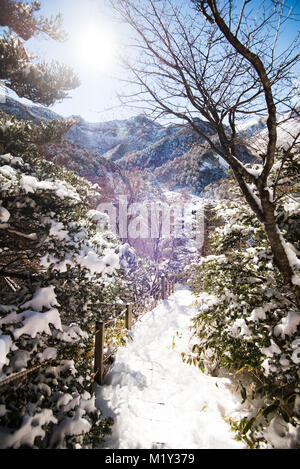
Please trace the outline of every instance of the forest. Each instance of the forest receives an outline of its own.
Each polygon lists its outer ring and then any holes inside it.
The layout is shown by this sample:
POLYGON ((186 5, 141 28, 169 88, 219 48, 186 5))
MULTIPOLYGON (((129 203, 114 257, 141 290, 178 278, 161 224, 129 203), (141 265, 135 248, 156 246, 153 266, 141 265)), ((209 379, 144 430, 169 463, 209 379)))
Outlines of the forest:
POLYGON ((71 66, 31 54, 29 45, 35 39, 64 45, 69 37, 61 11, 44 16, 47 1, 0 0, 0 449, 166 449, 187 448, 300 449, 300 225, 299 4, 282 0, 160 0, 106 0, 109 10, 128 31, 119 60, 121 72, 118 94, 121 109, 134 109, 135 116, 90 124, 80 117, 81 109, 67 119, 50 109, 69 98, 83 83, 71 66), (103 377, 99 380, 97 335, 100 324, 116 324, 106 330, 104 352, 112 356, 103 377), (124 323, 122 315, 133 308, 131 320, 124 323))

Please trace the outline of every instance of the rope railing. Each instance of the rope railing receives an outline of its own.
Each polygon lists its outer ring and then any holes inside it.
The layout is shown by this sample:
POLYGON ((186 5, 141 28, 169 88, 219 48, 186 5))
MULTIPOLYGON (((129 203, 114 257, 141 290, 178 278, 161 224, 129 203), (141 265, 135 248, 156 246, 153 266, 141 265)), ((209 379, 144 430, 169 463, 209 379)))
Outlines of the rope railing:
POLYGON ((27 375, 48 364, 49 364, 50 361, 54 361, 52 360, 47 360, 43 362, 30 368, 20 372, 14 374, 7 377, 3 379, 0 379, 0 387, 10 383, 18 379, 22 378, 27 375))

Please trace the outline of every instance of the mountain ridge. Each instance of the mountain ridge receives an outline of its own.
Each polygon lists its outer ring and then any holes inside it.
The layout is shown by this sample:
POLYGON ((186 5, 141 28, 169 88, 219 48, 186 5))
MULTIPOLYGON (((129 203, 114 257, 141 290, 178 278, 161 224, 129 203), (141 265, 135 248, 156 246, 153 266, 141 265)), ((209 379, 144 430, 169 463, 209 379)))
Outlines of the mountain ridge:
MULTIPOLYGON (((46 151, 47 157, 60 162, 93 182, 103 183, 107 178, 116 187, 126 183, 126 175, 133 171, 137 171, 154 186, 164 185, 167 189, 174 190, 185 188, 198 195, 209 185, 227 176, 228 166, 209 146, 201 136, 187 124, 171 124, 167 126, 152 120, 143 113, 128 119, 91 123, 87 122, 80 116, 69 116, 77 121, 65 136, 65 141, 56 148, 60 155, 60 159, 55 153, 55 145, 46 151)), ((32 121, 37 124, 42 120, 48 121, 54 119, 65 120, 62 116, 42 106, 24 104, 10 97, 6 97, 6 102, 0 104, 0 109, 8 114, 12 114, 19 119, 32 121)), ((265 117, 257 117, 239 126, 240 136, 246 138, 258 154, 263 148, 267 129, 265 117)), ((291 133, 300 128, 300 118, 296 115, 285 125, 285 117, 280 116, 282 123, 278 130, 279 144, 286 145, 291 133)), ((202 133, 206 133, 218 146, 217 133, 211 124, 200 119, 195 119, 196 125, 200 126, 202 133)), ((253 161, 254 157, 241 141, 237 147, 240 160, 245 163, 253 161)))
MULTIPOLYGON (((88 123, 80 116, 70 116, 78 121, 65 136, 65 142, 56 147, 58 155, 55 154, 55 146, 51 145, 51 149, 46 151, 47 158, 52 158, 57 164, 62 164, 93 181, 103 181, 105 170, 98 179, 97 172, 101 172, 99 164, 107 169, 107 178, 118 177, 134 169, 139 171, 155 185, 166 184, 172 189, 186 187, 185 180, 188 184, 192 181, 182 175, 180 160, 185 160, 184 172, 197 174, 189 188, 193 192, 198 192, 209 183, 226 176, 226 170, 223 164, 210 154, 208 158, 210 162, 210 168, 206 165, 206 171, 201 171, 203 149, 193 147, 204 143, 197 133, 186 125, 173 124, 166 126, 152 120, 141 114, 129 119, 95 123, 88 123), (197 177, 205 174, 200 184, 196 181, 197 177), (190 161, 183 155, 189 155, 192 150, 193 156, 190 161), (82 158, 82 169, 79 165, 82 158), (72 147, 75 152, 72 157, 72 147)), ((52 119, 65 119, 52 111, 41 106, 23 104, 13 98, 7 97, 6 103, 1 103, 0 107, 5 113, 14 115, 19 119, 32 121, 37 124, 42 120, 48 121, 52 119)), ((208 123, 198 120, 198 122, 210 136, 214 136, 214 130, 208 123)), ((122 176, 124 181, 127 176, 122 176)))

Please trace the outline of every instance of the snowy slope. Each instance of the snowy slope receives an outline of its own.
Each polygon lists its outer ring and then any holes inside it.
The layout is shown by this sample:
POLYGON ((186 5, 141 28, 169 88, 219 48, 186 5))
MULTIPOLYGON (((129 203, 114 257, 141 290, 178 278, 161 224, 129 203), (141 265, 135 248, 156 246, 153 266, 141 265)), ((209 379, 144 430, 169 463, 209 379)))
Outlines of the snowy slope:
POLYGON ((239 398, 232 393, 232 383, 226 378, 216 378, 201 373, 199 369, 183 363, 180 353, 187 350, 190 339, 189 324, 195 310, 191 303, 196 299, 187 288, 178 286, 175 293, 151 312, 146 314, 134 327, 132 333, 133 341, 118 350, 113 368, 107 378, 107 384, 98 388, 97 404, 107 415, 114 417, 114 424, 111 436, 106 439, 103 448, 136 449, 166 448, 170 449, 215 448, 244 448, 244 444, 236 441, 224 417, 233 415, 239 411, 239 398))
MULTIPOLYGON (((58 114, 43 106, 39 105, 29 105, 22 102, 9 96, 6 96, 5 101, 0 103, 0 109, 6 113, 16 116, 19 119, 32 121, 38 123, 42 120, 48 121, 54 119, 59 119, 63 120, 64 118, 58 114)), ((25 100, 29 102, 31 101, 25 100)))
MULTIPOLYGON (((245 138, 249 138, 250 144, 252 148, 259 152, 266 148, 267 142, 267 117, 262 117, 260 118, 253 118, 238 126, 238 130, 241 136, 245 138)), ((300 131, 300 118, 298 115, 291 113, 284 113, 282 114, 278 114, 277 119, 278 124, 277 133, 277 146, 280 147, 287 148, 293 141, 300 131)))

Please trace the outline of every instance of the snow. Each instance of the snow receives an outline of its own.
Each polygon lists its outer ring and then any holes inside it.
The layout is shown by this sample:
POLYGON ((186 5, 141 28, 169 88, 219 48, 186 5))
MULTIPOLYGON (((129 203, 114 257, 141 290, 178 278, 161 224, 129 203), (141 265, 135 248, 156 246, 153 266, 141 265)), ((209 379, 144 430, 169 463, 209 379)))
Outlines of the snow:
POLYGON ((269 427, 264 431, 264 437, 268 439, 268 441, 274 446, 272 447, 283 449, 298 448, 298 445, 296 446, 299 436, 297 427, 291 425, 278 416, 276 416, 270 423, 269 427))
POLYGON ((247 167, 247 172, 256 179, 258 179, 260 176, 262 172, 262 168, 260 166, 259 169, 253 168, 251 168, 247 167))
MULTIPOLYGON (((8 165, 4 165, 0 167, 0 179, 4 179, 1 182, 1 187, 2 191, 10 189, 13 185, 13 183, 17 183, 19 178, 20 189, 27 194, 34 194, 38 191, 52 191, 59 199, 69 199, 69 203, 73 204, 77 203, 81 200, 79 195, 72 185, 68 184, 66 181, 62 181, 57 179, 53 181, 49 179, 45 180, 40 180, 35 176, 24 174, 21 170, 17 170, 8 165)), ((9 154, 0 156, 0 158, 11 164, 18 164, 21 168, 26 166, 22 158, 15 158, 9 154)))
POLYGON ((100 258, 98 254, 91 250, 85 255, 78 256, 77 261, 83 268, 87 268, 92 274, 98 273, 113 274, 115 270, 119 268, 119 256, 111 250, 107 251, 103 258, 100 258))
POLYGON ((16 173, 15 168, 14 170, 11 166, 5 165, 0 168, 0 175, 2 175, 8 178, 12 178, 13 179, 15 177, 16 173))
POLYGON ((80 341, 82 338, 86 340, 88 336, 87 332, 82 331, 76 324, 72 324, 68 326, 64 325, 62 326, 63 332, 56 333, 56 337, 60 340, 64 341, 65 342, 73 343, 76 341, 80 341))
POLYGON ((32 417, 25 413, 21 427, 12 434, 9 429, 0 429, 0 449, 11 447, 14 449, 17 449, 24 445, 34 448, 34 444, 35 438, 39 437, 44 438, 46 432, 43 430, 42 426, 51 422, 56 424, 57 420, 53 415, 52 411, 49 409, 44 409, 38 414, 32 417))
POLYGON ((271 344, 269 347, 263 348, 262 347, 261 352, 265 355, 270 358, 273 357, 274 354, 281 354, 281 351, 277 344, 272 340, 271 339, 271 344))
POLYGON ((59 261, 54 255, 46 253, 40 260, 40 265, 45 268, 47 269, 51 264, 55 264, 55 269, 62 273, 67 272, 68 268, 68 266, 73 267, 74 267, 74 263, 70 254, 68 253, 66 254, 65 259, 60 262, 59 261))
POLYGON ((110 220, 109 216, 105 213, 103 213, 98 210, 89 210, 87 213, 87 217, 94 221, 99 223, 99 225, 104 227, 109 224, 110 220))
POLYGON ((245 183, 246 186, 249 193, 256 203, 260 211, 263 213, 263 209, 262 206, 261 201, 257 195, 253 192, 252 188, 249 184, 245 183))
POLYGON ((57 351, 56 348, 52 347, 47 347, 47 348, 43 350, 43 352, 37 355, 39 357, 40 361, 41 362, 49 360, 55 359, 57 355, 57 351))
POLYGON ((33 176, 23 175, 21 178, 20 183, 20 187, 27 193, 34 193, 36 190, 38 184, 38 180, 34 177, 33 176))
POLYGON ((27 364, 31 357, 30 358, 30 353, 24 350, 19 350, 15 351, 11 359, 10 364, 15 372, 19 372, 27 367, 27 364))
MULTIPOLYGON (((283 246, 289 261, 289 263, 292 269, 299 268, 300 268, 300 261, 295 251, 295 247, 290 243, 286 242, 281 233, 278 227, 276 227, 277 231, 279 235, 283 246)), ((292 280, 294 284, 297 284, 297 279, 298 275, 294 274, 293 279, 294 280, 292 280)))
POLYGON ((42 311, 44 307, 45 308, 49 309, 53 306, 59 306, 56 297, 54 290, 54 287, 50 285, 50 286, 42 288, 39 288, 35 293, 32 299, 22 305, 22 308, 32 308, 37 311, 42 311))
POLYGON ((8 210, 2 206, 0 204, 0 221, 1 223, 5 223, 8 222, 9 218, 10 218, 10 214, 8 210))
POLYGON ((24 163, 23 162, 23 159, 20 157, 15 157, 10 154, 6 154, 4 155, 0 155, 0 159, 4 160, 5 161, 10 164, 15 165, 19 163, 20 164, 24 163))
POLYGON ((17 339, 24 334, 26 334, 34 338, 36 337, 38 333, 43 333, 51 335, 51 330, 49 326, 51 323, 57 330, 62 330, 62 327, 59 313, 56 308, 53 308, 43 313, 38 312, 29 310, 23 312, 18 315, 22 317, 23 326, 14 330, 13 333, 15 339, 17 339))
POLYGON ((281 323, 277 325, 274 329, 274 334, 276 337, 280 335, 284 339, 286 335, 291 335, 297 332, 297 327, 300 323, 300 315, 298 312, 294 311, 288 311, 288 316, 283 318, 281 321, 281 323))
POLYGON ((229 378, 217 378, 202 373, 198 368, 183 363, 181 352, 188 352, 191 339, 190 320, 197 312, 196 306, 192 306, 195 298, 187 287, 177 287, 175 293, 135 324, 131 332, 133 340, 118 350, 113 367, 106 378, 106 384, 97 388, 97 406, 103 410, 104 414, 115 418, 111 436, 107 437, 102 446, 106 448, 131 449, 168 448, 234 448, 245 448, 244 443, 236 441, 229 425, 223 418, 236 415, 240 408, 240 397, 234 394, 233 386, 229 378))
POLYGON ((37 239, 37 234, 35 233, 26 234, 15 230, 9 229, 8 228, 8 232, 11 233, 17 234, 19 236, 26 238, 26 239, 35 240, 37 239))
POLYGON ((4 335, 0 335, 0 372, 1 372, 4 365, 8 364, 8 360, 6 358, 10 350, 12 343, 10 336, 4 335))
POLYGON ((82 396, 65 393, 61 395, 56 404, 57 408, 65 413, 70 411, 78 406, 73 417, 66 417, 58 426, 54 428, 50 443, 50 447, 56 446, 57 448, 61 448, 62 443, 66 435, 80 435, 89 432, 91 428, 91 424, 84 417, 85 414, 92 413, 95 411, 95 396, 91 396, 89 392, 85 391, 82 396))
POLYGON ((300 286, 300 277, 298 275, 294 274, 292 277, 292 282, 295 286, 296 285, 300 286))
POLYGON ((50 443, 50 448, 58 444, 57 448, 61 447, 58 445, 62 442, 66 435, 78 435, 89 432, 91 428, 91 424, 85 419, 81 415, 84 411, 77 409, 74 418, 68 417, 64 419, 54 431, 50 443))
POLYGON ((266 303, 264 306, 253 309, 249 318, 248 319, 248 320, 253 321, 265 320, 267 318, 266 313, 272 311, 276 305, 275 303, 271 301, 270 303, 266 303))
MULTIPOLYGON (((251 119, 243 123, 238 124, 237 129, 241 134, 242 137, 246 137, 252 148, 259 152, 265 151, 267 146, 268 138, 268 132, 266 124, 267 116, 251 119)), ((299 130, 299 116, 294 116, 290 111, 285 113, 278 113, 277 118, 278 127, 277 128, 277 147, 285 149, 288 149, 294 140, 299 130)))
POLYGON ((220 165, 222 167, 228 170, 229 169, 229 165, 219 154, 215 153, 214 152, 214 157, 216 158, 220 165))
POLYGON ((229 330, 231 335, 236 338, 240 338, 244 336, 249 336, 252 334, 251 333, 244 319, 243 318, 240 318, 236 319, 229 330))
POLYGON ((49 236, 52 236, 57 239, 61 241, 69 238, 68 233, 68 231, 63 229, 64 227, 63 223, 59 222, 55 222, 54 220, 51 220, 51 227, 49 231, 49 236))
POLYGON ((61 261, 51 254, 47 253, 41 258, 40 263, 42 267, 48 268, 50 264, 55 264, 55 269, 61 272, 68 272, 68 267, 73 268, 77 264, 90 271, 90 276, 95 274, 112 275, 116 270, 120 268, 120 262, 119 255, 114 252, 113 250, 109 249, 104 250, 100 255, 92 248, 84 244, 79 253, 75 255, 75 261, 72 257, 71 254, 67 253, 64 259, 61 261))

